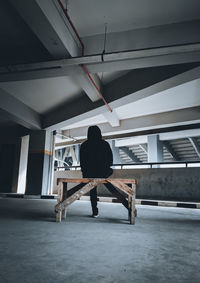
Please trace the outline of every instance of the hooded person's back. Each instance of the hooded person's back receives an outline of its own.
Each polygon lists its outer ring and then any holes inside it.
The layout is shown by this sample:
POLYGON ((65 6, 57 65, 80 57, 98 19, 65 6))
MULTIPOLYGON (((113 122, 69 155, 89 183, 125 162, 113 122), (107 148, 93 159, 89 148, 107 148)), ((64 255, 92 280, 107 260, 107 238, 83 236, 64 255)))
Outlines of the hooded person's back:
POLYGON ((83 175, 83 177, 105 177, 105 178, 111 175, 113 170, 109 167, 112 166, 113 161, 113 157, 112 152, 108 143, 102 139, 102 137, 100 129, 96 126, 91 126, 88 130, 88 139, 81 145, 80 152, 80 164, 83 175))

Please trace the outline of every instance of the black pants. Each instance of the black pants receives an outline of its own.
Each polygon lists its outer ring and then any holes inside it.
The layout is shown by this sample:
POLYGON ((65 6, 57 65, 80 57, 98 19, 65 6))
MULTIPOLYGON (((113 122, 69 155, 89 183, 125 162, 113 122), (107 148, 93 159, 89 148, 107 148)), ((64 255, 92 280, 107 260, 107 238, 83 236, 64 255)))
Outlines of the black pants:
POLYGON ((90 198, 92 209, 93 215, 97 215, 98 214, 97 201, 97 187, 94 187, 90 192, 90 198))
MULTIPOLYGON (((94 187, 90 192, 90 198, 92 209, 92 211, 93 215, 97 215, 98 214, 97 201, 97 187, 94 187)), ((112 176, 113 171, 114 170, 110 168, 109 171, 110 172, 105 173, 100 176, 92 177, 95 178, 108 178, 111 174, 112 176)), ((83 175, 83 178, 88 178, 88 176, 83 175)))
MULTIPOLYGON (((97 215, 98 214, 97 201, 97 187, 94 187, 90 192, 90 198, 92 209, 92 211, 93 215, 97 215)), ((73 194, 79 190, 84 186, 86 185, 83 183, 81 183, 69 190, 67 194, 67 198, 68 198, 73 194)))

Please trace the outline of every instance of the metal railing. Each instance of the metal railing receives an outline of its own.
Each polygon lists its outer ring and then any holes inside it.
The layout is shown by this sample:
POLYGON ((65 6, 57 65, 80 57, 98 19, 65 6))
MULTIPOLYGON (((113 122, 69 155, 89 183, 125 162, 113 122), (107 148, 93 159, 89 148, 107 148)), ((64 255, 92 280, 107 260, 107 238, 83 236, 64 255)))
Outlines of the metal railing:
MULTIPOLYGON (((166 168, 180 168, 196 167, 200 167, 200 161, 175 161, 173 162, 158 162, 132 163, 126 164, 128 163, 113 164, 112 167, 114 169, 134 169, 141 168, 139 169, 146 168, 161 168, 159 169, 166 168)), ((73 170, 77 170, 81 168, 80 167, 79 165, 75 166, 69 166, 55 167, 54 170, 57 171, 73 170)))

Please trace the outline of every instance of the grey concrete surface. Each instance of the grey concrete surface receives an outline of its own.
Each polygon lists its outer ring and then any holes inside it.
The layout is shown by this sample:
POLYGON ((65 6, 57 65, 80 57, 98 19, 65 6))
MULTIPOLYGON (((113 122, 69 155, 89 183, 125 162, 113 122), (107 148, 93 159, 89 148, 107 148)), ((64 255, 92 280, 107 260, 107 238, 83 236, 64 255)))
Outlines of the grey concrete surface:
POLYGON ((77 201, 68 208, 68 219, 56 224, 53 209, 55 200, 0 199, 0 282, 19 282, 25 283, 56 282, 83 283, 94 282, 98 283, 131 282, 200 282, 200 271, 199 267, 200 257, 200 210, 176 208, 165 208, 145 206, 138 206, 138 216, 134 226, 128 224, 126 210, 121 204, 99 203, 100 216, 96 219, 90 217, 91 212, 90 203, 86 201, 77 201))

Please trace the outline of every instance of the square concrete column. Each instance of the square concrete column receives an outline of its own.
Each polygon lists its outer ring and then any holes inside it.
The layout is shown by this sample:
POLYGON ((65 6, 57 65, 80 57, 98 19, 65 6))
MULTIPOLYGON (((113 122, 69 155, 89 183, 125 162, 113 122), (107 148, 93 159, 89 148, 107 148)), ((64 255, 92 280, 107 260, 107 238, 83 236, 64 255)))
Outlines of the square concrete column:
POLYGON ((159 140, 159 135, 150 135, 152 136, 148 136, 147 141, 148 139, 148 162, 163 162, 163 146, 162 141, 159 140))
POLYGON ((112 150, 113 156, 113 164, 121 164, 121 162, 122 164, 120 155, 119 151, 119 147, 116 147, 115 144, 115 140, 111 140, 113 141, 109 141, 110 146, 112 150))
POLYGON ((12 192, 17 193, 24 194, 25 192, 26 186, 27 166, 28 159, 29 139, 29 135, 27 135, 20 138, 18 143, 17 144, 15 156, 14 165, 14 170, 13 179, 12 192))
POLYGON ((78 166, 80 163, 80 144, 76 144, 78 145, 75 145, 75 153, 78 166))
POLYGON ((38 131, 31 131, 30 136, 29 149, 28 158, 27 179, 26 194, 39 195, 47 195, 51 192, 51 187, 53 159, 52 150, 53 134, 44 130, 38 131))

